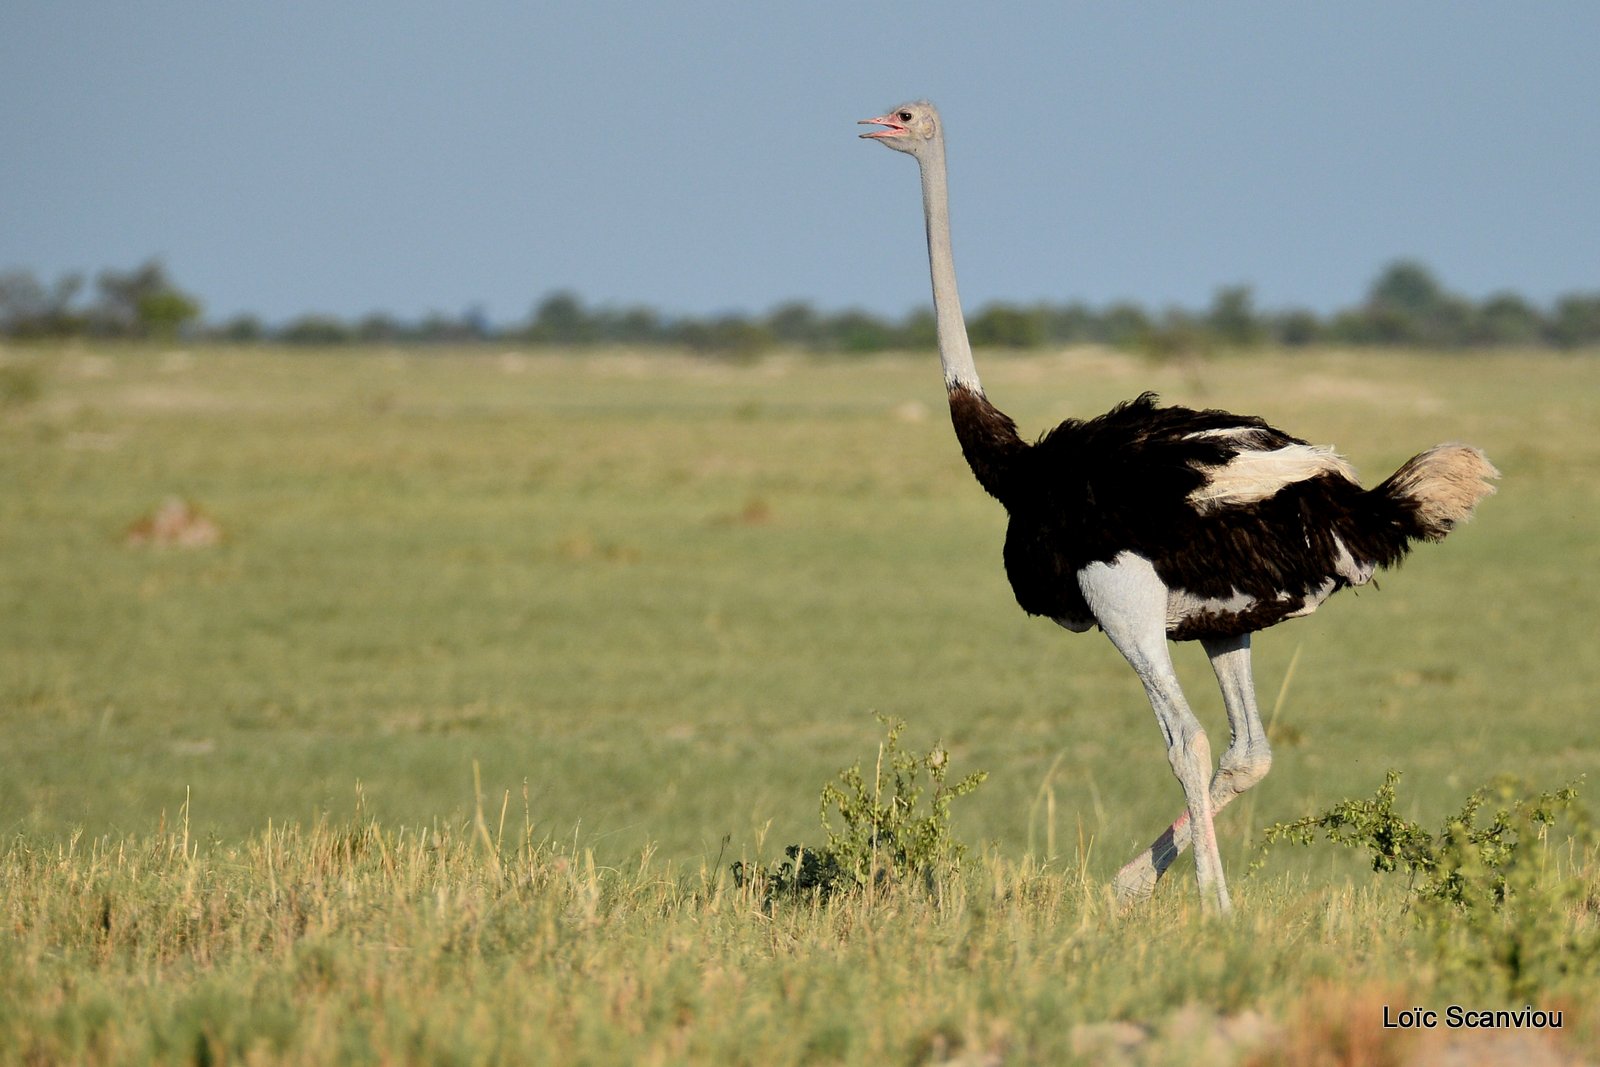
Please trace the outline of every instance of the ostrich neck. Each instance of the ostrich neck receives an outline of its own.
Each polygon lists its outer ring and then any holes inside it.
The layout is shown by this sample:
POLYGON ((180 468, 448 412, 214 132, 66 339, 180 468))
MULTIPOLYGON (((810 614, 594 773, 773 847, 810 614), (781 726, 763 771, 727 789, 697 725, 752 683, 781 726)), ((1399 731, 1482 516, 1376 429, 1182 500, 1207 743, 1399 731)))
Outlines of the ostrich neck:
POLYGON ((970 468, 984 489, 1009 507, 1015 495, 1019 459, 1028 450, 1011 419, 990 404, 984 394, 976 370, 960 304, 952 257, 943 146, 937 144, 931 158, 922 167, 922 182, 930 266, 939 348, 954 429, 970 468))
POLYGON ((921 166, 921 177, 933 297, 941 362, 947 389, 960 387, 980 395, 982 391, 968 338, 958 292, 952 254, 945 161, 942 144, 936 144, 933 157, 921 166))

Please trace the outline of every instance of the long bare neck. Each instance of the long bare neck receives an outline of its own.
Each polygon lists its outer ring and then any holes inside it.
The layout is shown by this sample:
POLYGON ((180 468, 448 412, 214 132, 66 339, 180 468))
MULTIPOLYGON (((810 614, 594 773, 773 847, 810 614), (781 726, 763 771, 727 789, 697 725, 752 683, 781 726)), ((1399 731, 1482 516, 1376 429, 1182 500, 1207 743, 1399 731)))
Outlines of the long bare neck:
POLYGON ((940 356, 947 389, 960 387, 981 395, 982 391, 968 338, 958 292, 952 254, 945 159, 941 140, 929 159, 920 163, 927 241, 940 356))
POLYGON ((945 164, 941 142, 921 169, 928 246, 939 350, 949 399, 953 426, 969 466, 984 489, 1010 507, 1019 459, 1028 450, 1011 419, 990 404, 983 392, 975 366, 958 295, 951 244, 945 164))

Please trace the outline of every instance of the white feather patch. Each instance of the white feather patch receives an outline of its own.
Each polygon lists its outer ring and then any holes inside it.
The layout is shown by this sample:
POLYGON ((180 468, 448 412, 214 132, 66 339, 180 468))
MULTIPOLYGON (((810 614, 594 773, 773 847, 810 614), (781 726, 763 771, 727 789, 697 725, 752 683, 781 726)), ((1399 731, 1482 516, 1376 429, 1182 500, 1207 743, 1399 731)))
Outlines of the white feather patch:
POLYGON ((1188 500, 1202 513, 1230 505, 1244 504, 1267 499, 1286 486, 1330 473, 1357 483, 1357 476, 1349 463, 1330 447, 1295 444, 1268 451, 1242 450, 1225 464, 1198 468, 1207 478, 1206 483, 1189 494, 1188 500))
MULTIPOLYGON (((1307 592, 1300 608, 1284 616, 1284 620, 1311 615, 1332 593, 1336 584, 1334 579, 1328 578, 1318 588, 1307 592)), ((1289 599, 1289 594, 1279 594, 1279 600, 1289 599)))
POLYGON ((1201 597, 1180 588, 1168 588, 1166 626, 1171 630, 1187 619, 1200 615, 1233 616, 1256 605, 1256 598, 1236 591, 1229 598, 1211 598, 1201 597))
POLYGON ((1372 578, 1376 565, 1369 561, 1358 564, 1341 538, 1335 535, 1333 539, 1338 551, 1335 563, 1335 572, 1353 586, 1366 585, 1372 578))
POLYGON ((1229 426, 1197 431, 1183 435, 1184 439, 1203 439, 1214 438, 1243 437, 1263 432, 1257 426, 1229 426))

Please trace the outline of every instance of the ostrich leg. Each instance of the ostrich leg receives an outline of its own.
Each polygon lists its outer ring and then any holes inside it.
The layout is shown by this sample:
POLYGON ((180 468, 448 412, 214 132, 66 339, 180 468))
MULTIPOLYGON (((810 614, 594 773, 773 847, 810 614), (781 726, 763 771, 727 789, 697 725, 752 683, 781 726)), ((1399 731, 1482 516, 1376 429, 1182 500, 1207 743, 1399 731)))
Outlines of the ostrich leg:
MULTIPOLYGON (((1271 767, 1271 751, 1255 700, 1250 661, 1250 638, 1248 634, 1232 638, 1206 639, 1203 643, 1222 691, 1230 727, 1231 743, 1222 756, 1211 782, 1210 795, 1213 815, 1263 778, 1271 767)), ((1128 901, 1148 897, 1161 877, 1192 840, 1190 817, 1185 811, 1155 841, 1120 870, 1114 883, 1119 897, 1128 901)))
POLYGON ((1139 675, 1166 740, 1169 762, 1184 791, 1192 838, 1196 841, 1196 874, 1204 906, 1228 914, 1231 909, 1214 831, 1211 792, 1212 765, 1208 739, 1203 728, 1186 703, 1172 665, 1165 630, 1168 590, 1148 560, 1125 552, 1110 563, 1093 563, 1078 573, 1081 590, 1102 629, 1139 675))

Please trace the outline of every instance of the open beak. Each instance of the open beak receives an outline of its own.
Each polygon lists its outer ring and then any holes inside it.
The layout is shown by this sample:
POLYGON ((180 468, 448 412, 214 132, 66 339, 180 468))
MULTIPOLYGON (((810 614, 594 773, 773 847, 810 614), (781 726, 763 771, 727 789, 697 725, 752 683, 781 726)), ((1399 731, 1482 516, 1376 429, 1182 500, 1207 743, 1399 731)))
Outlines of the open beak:
POLYGON ((861 134, 860 137, 864 139, 877 139, 907 136, 909 132, 907 128, 899 123, 889 116, 886 115, 874 118, 859 120, 857 124, 878 125, 888 127, 885 129, 861 134))

